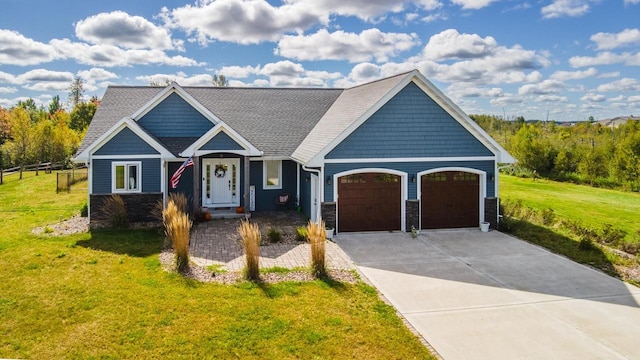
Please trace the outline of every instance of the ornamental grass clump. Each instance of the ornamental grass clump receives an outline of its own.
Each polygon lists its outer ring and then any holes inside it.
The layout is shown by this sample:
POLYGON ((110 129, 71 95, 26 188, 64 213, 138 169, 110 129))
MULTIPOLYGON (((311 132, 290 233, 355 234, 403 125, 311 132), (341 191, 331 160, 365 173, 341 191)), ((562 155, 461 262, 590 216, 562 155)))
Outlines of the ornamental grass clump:
POLYGON ((245 276, 247 280, 255 281, 259 279, 259 264, 260 246, 261 234, 258 225, 250 223, 247 221, 242 221, 238 229, 238 233, 243 242, 246 256, 246 263, 245 276))
POLYGON ((176 269, 180 272, 182 272, 188 268, 189 262, 189 252, 190 232, 192 223, 187 214, 183 213, 179 213, 171 219, 168 225, 168 231, 171 235, 174 251, 176 258, 176 269))
POLYGON ((109 226, 116 229, 120 229, 127 228, 129 224, 127 210, 124 201, 120 195, 114 194, 105 199, 100 208, 100 212, 103 218, 107 221, 109 226))
POLYGON ((311 251, 312 271, 314 276, 320 278, 326 277, 327 273, 325 263, 325 238, 326 234, 324 221, 316 223, 309 221, 307 228, 307 233, 311 246, 311 251))
POLYGON ((171 194, 166 207, 162 212, 162 218, 166 236, 169 243, 173 248, 176 259, 176 269, 181 272, 187 268, 189 263, 189 253, 190 231, 193 224, 186 213, 187 205, 186 197, 182 194, 171 194))

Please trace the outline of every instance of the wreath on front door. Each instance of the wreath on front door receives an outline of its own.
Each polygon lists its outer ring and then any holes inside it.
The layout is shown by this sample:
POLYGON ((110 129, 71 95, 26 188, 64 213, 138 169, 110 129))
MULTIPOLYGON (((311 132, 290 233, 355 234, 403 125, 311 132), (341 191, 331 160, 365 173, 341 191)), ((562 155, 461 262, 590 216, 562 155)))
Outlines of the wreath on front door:
POLYGON ((216 165, 214 173, 217 178, 223 178, 226 174, 226 170, 224 165, 220 164, 218 165, 216 165))

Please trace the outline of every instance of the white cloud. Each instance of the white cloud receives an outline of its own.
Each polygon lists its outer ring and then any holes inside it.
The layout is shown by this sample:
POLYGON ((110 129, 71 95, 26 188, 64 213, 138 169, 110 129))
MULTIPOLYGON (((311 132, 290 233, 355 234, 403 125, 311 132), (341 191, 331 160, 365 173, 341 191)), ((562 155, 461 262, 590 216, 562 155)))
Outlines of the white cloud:
POLYGON ((300 34, 305 30, 319 24, 327 26, 330 22, 332 15, 353 16, 366 21, 373 21, 380 16, 389 13, 398 13, 405 10, 405 3, 410 3, 426 11, 434 10, 442 6, 440 0, 349 0, 284 0, 281 6, 274 6, 264 0, 245 1, 239 0, 219 0, 215 1, 200 1, 193 5, 187 5, 170 10, 164 7, 159 15, 169 27, 182 29, 191 35, 192 39, 204 45, 212 41, 226 41, 244 44, 255 44, 266 41, 276 41, 284 34, 294 32, 300 34))
POLYGON ((589 38, 594 42, 595 42, 598 50, 608 50, 633 44, 640 43, 640 29, 626 29, 618 33, 608 33, 600 32, 593 35, 589 38))
POLYGON ((535 98, 535 101, 540 102, 567 102, 568 100, 567 96, 562 96, 554 94, 542 94, 544 95, 540 95, 535 98))
POLYGON ((640 4, 640 0, 624 0, 624 4, 626 5, 631 4, 640 4))
POLYGON ((66 58, 74 59, 80 64, 109 67, 120 66, 142 65, 155 64, 163 64, 175 66, 201 66, 205 64, 183 56, 168 56, 165 52, 158 50, 122 49, 112 45, 91 45, 84 43, 73 42, 68 39, 55 39, 50 42, 57 50, 61 54, 66 58))
POLYGON ((587 0, 554 0, 550 5, 544 6, 541 10, 543 17, 547 19, 563 17, 565 16, 572 17, 576 17, 581 16, 587 13, 590 9, 590 7, 587 0))
POLYGON ((479 9, 488 6, 493 2, 498 1, 496 0, 451 0, 452 3, 462 6, 462 8, 466 10, 469 9, 479 9))
POLYGON ((624 78, 619 80, 618 80, 605 84, 598 86, 597 90, 600 92, 608 92, 631 91, 640 91, 640 82, 633 78, 624 78))
POLYGON ((432 60, 457 59, 476 58, 488 56, 495 51, 498 46, 494 38, 489 36, 482 38, 477 34, 461 34, 455 29, 449 29, 432 36, 424 49, 424 55, 426 59, 432 60))
POLYGON ((446 21, 448 18, 445 14, 441 13, 433 13, 421 18, 422 23, 423 22, 428 23, 440 20, 446 21))
POLYGON ((605 95, 592 93, 588 93, 586 94, 580 98, 582 101, 589 102, 602 102, 606 100, 606 97, 604 96, 605 95))
POLYGON ((495 39, 489 36, 484 38, 476 34, 460 34, 456 29, 449 29, 431 37, 422 54, 408 59, 407 62, 419 69, 427 76, 445 82, 469 82, 479 84, 515 83, 540 81, 542 75, 537 71, 530 71, 546 66, 550 63, 546 54, 524 49, 517 45, 510 48, 499 45, 495 39), (455 62, 459 59, 464 60, 455 62))
POLYGON ((17 92, 17 88, 11 87, 0 87, 0 93, 13 93, 17 92))
POLYGON ((640 65, 640 52, 634 53, 636 54, 628 53, 617 54, 610 52, 604 52, 598 53, 595 57, 581 56, 577 56, 569 58, 569 62, 572 67, 579 67, 603 65, 609 65, 617 63, 623 63, 626 65, 640 65))
POLYGON ((70 72, 64 72, 54 71, 43 69, 34 69, 17 76, 16 78, 19 84, 25 84, 31 82, 66 82, 67 86, 73 79, 73 74, 70 72))
POLYGON ((51 61, 57 58, 56 50, 51 46, 26 37, 19 33, 14 31, 0 29, 0 64, 25 66, 30 65, 34 65, 51 61))
POLYGON ((531 94, 536 95, 542 95, 555 94, 559 93, 564 86, 564 85, 561 81, 548 79, 538 83, 534 84, 526 84, 522 86, 518 89, 518 94, 523 95, 531 94))
POLYGON ((500 106, 524 103, 524 99, 518 96, 516 96, 512 94, 505 94, 507 95, 501 97, 495 98, 490 100, 490 104, 494 105, 495 106, 500 106))
POLYGON ((174 49, 174 44, 171 39, 171 35, 167 29, 157 26, 140 16, 133 16, 121 11, 115 11, 108 13, 101 13, 87 18, 78 22, 75 27, 76 36, 80 39, 88 42, 92 44, 98 44, 111 45, 129 49, 174 49))
POLYGON ((87 82, 92 83, 96 83, 97 81, 101 81, 120 77, 116 74, 108 71, 101 68, 91 68, 90 70, 86 70, 78 71, 77 75, 81 78, 87 82))
POLYGON ((599 72, 594 68, 590 68, 583 71, 557 71, 552 74, 549 79, 552 79, 561 81, 572 80, 577 80, 596 76, 599 72))
POLYGON ((188 75, 183 72, 178 72, 174 74, 158 74, 137 76, 136 79, 143 82, 147 84, 154 83, 163 84, 174 81, 183 86, 212 86, 212 76, 209 74, 204 74, 188 75))
POLYGON ((505 94, 502 88, 492 87, 494 88, 489 88, 469 86, 465 84, 454 83, 448 87, 446 92, 448 96, 455 98, 467 98, 482 97, 495 98, 504 96, 505 94))
POLYGON ((379 29, 373 28, 363 31, 359 34, 340 31, 330 33, 324 28, 312 35, 283 36, 280 40, 274 54, 302 61, 325 60, 346 60, 353 62, 371 61, 374 57, 378 63, 388 61, 389 57, 394 57, 399 53, 410 49, 421 42, 416 34, 390 33, 383 33, 379 29))
POLYGON ((259 73, 260 69, 259 65, 255 67, 251 66, 243 66, 245 67, 238 66, 226 66, 221 68, 218 73, 224 75, 228 78, 246 78, 254 74, 259 73))

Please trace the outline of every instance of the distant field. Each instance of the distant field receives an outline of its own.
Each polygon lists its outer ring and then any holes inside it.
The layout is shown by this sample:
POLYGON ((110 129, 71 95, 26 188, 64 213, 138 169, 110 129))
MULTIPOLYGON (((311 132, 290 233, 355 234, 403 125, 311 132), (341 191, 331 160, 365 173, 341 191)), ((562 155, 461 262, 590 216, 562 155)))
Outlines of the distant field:
POLYGON ((586 226, 594 228, 600 228, 605 224, 609 224, 628 233, 627 238, 633 233, 640 228, 640 194, 613 190, 595 188, 586 186, 540 179, 534 180, 505 175, 500 175, 500 195, 503 199, 512 200, 522 200, 523 204, 539 210, 552 208, 558 217, 571 220, 578 220, 586 226))

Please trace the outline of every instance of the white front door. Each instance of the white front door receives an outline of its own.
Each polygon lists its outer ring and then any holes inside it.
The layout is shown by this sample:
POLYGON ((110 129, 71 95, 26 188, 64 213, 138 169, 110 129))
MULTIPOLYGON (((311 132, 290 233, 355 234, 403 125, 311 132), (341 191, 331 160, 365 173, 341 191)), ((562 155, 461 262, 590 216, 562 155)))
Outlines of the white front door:
POLYGON ((239 159, 202 159, 202 190, 203 206, 208 207, 228 207, 239 206, 239 198, 238 190, 240 189, 239 182, 240 177, 239 170, 239 159))

